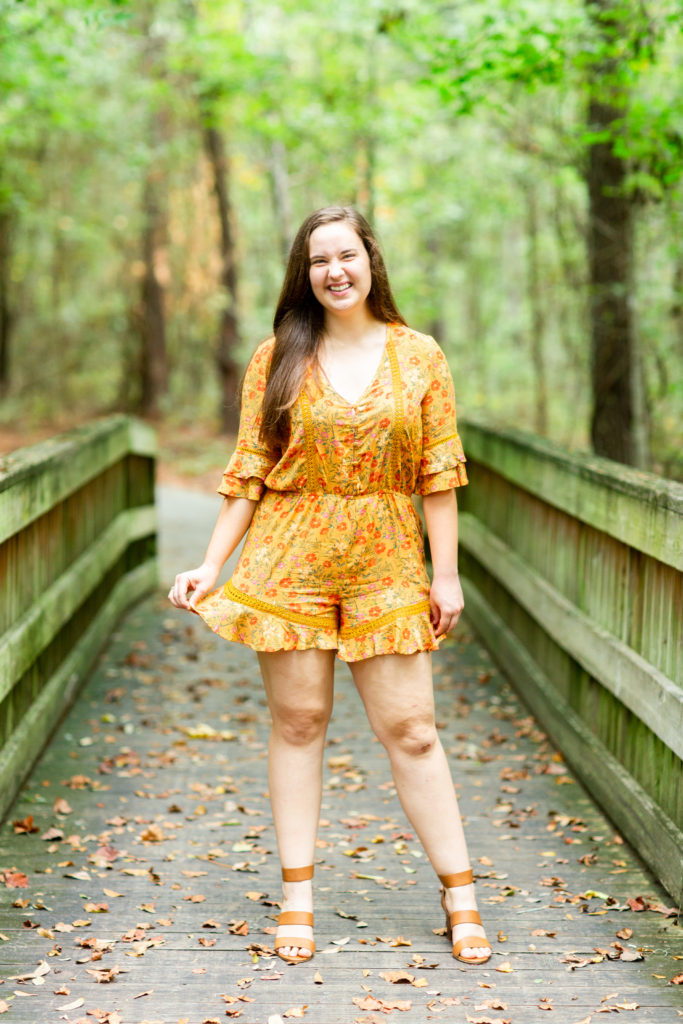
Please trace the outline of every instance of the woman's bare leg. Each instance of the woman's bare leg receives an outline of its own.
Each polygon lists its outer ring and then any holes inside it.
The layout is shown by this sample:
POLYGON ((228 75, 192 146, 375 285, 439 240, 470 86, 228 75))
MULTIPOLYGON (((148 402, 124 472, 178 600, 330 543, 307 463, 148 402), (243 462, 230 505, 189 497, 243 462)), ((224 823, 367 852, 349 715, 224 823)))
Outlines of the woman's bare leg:
MULTIPOLYGON (((387 751, 400 801, 437 874, 457 873, 469 867, 469 858, 456 796, 447 760, 436 730, 430 654, 423 652, 410 655, 383 655, 351 663, 350 668, 373 730, 387 751)), ((473 884, 446 890, 446 904, 449 911, 476 908, 473 884)), ((464 924, 455 927, 454 941, 467 934, 484 935, 483 929, 476 925, 464 924)), ((489 955, 488 948, 466 947, 461 950, 461 956, 470 959, 489 955)))
MULTIPOLYGON (((313 864, 322 792, 322 767, 325 738, 333 703, 334 651, 306 650, 259 653, 259 661, 272 721, 268 760, 269 791, 281 865, 287 869, 313 864)), ((312 881, 283 883, 283 910, 312 911, 312 881)), ((311 939, 311 929, 305 925, 285 925, 281 929, 284 934, 311 939)), ((310 956, 310 951, 303 947, 279 947, 285 956, 310 956)))

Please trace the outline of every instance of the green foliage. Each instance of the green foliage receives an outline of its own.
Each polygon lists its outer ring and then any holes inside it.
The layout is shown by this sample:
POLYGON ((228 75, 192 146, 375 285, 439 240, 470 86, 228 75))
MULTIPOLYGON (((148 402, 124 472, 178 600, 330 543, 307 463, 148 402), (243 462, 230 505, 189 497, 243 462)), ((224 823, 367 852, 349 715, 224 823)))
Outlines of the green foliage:
POLYGON ((154 257, 165 292, 171 381, 165 414, 179 423, 214 417, 218 394, 212 352, 224 296, 219 282, 218 231, 211 177, 202 150, 202 124, 220 129, 229 154, 233 220, 237 239, 242 359, 267 334, 282 275, 284 243, 310 209, 333 202, 352 202, 373 218, 383 242, 399 307, 415 327, 435 334, 453 361, 460 408, 477 408, 500 421, 532 428, 539 383, 531 361, 530 218, 535 211, 551 436, 584 445, 589 411, 584 161, 596 134, 585 119, 590 90, 628 99, 607 140, 630 162, 627 186, 640 201, 638 274, 634 286, 653 443, 663 465, 681 441, 675 417, 681 366, 679 298, 681 157, 683 119, 679 35, 673 0, 649 0, 644 23, 641 5, 609 5, 611 36, 599 6, 575 0, 491 0, 443 5, 410 0, 388 9, 385 0, 349 0, 333 13, 308 0, 34 0, 31 4, 0 0, 0 227, 10 246, 10 303, 14 319, 10 387, 2 418, 88 415, 125 405, 136 370, 144 183, 150 173, 160 185, 167 218, 166 237, 154 257))

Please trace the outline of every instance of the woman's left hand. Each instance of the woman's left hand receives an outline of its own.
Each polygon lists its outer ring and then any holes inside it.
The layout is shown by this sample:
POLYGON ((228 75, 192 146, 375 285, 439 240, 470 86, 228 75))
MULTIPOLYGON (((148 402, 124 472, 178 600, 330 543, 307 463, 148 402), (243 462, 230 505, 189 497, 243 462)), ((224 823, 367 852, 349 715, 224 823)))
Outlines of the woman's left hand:
POLYGON ((435 575, 430 590, 431 620, 437 638, 446 634, 455 627, 464 607, 464 600, 458 572, 445 575, 435 575))

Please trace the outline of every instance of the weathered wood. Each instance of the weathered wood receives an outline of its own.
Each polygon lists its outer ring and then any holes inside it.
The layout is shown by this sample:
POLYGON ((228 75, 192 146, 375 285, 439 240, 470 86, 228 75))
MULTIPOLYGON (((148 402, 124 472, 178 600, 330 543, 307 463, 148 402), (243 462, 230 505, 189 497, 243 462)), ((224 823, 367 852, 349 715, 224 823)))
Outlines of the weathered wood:
POLYGON ((38 598, 16 624, 5 634, 0 651, 0 700, 9 692, 19 678, 75 612, 99 582, 108 568, 119 559, 131 542, 154 534, 156 527, 156 515, 152 505, 121 512, 94 544, 87 549, 55 583, 38 598))
POLYGON ((680 899, 683 856, 676 847, 683 830, 683 579, 679 568, 683 546, 683 486, 590 456, 574 454, 518 431, 498 430, 465 420, 463 426, 471 483, 462 496, 461 560, 476 604, 475 622, 492 643, 496 658, 502 648, 512 678, 540 718, 555 723, 553 736, 579 769, 584 759, 587 782, 601 794, 609 777, 615 793, 600 798, 645 859, 680 899), (597 768, 601 761, 611 766, 602 776, 597 768), (497 628, 505 623, 505 637, 497 628))
POLYGON ((683 903, 683 834, 610 753, 571 707, 561 698, 506 624, 495 612, 471 580, 465 578, 465 590, 469 616, 501 666, 514 683, 517 690, 587 788, 654 871, 679 905, 683 903))
POLYGON ((490 468, 504 478, 572 516, 677 569, 683 569, 683 532, 680 527, 683 510, 683 485, 651 474, 637 471, 603 458, 582 453, 569 452, 550 442, 516 430, 491 428, 470 415, 461 421, 468 457, 490 468))
POLYGON ((105 420, 85 425, 35 445, 0 458, 0 544, 54 507, 72 493, 130 452, 153 458, 156 452, 155 433, 145 424, 125 416, 114 416, 105 420))
POLYGON ((0 476, 0 571, 3 583, 0 598, 0 814, 6 809, 18 785, 83 679, 89 665, 127 603, 153 587, 155 579, 154 438, 148 427, 118 415, 5 457, 0 476))
POLYGON ((4 817, 16 794, 55 727, 78 693, 95 658, 105 643, 121 615, 128 607, 154 587, 157 579, 156 560, 150 559, 119 580, 105 604, 78 643, 70 652, 23 717, 9 740, 0 751, 0 820, 4 817))
POLYGON ((17 835, 9 825, 0 831, 0 867, 27 872, 28 885, 0 903, 0 972, 10 1020, 26 1024, 59 1019, 58 1008, 84 998, 70 1019, 96 1006, 117 1010, 124 1021, 226 1020, 225 1010, 243 1009, 241 1020, 256 1024, 306 1003, 304 1021, 339 1024, 374 1015, 352 1002, 368 995, 410 1001, 410 1009, 385 1015, 404 1024, 500 1017, 530 1024, 573 1024, 616 1003, 638 1003, 638 1011, 620 1015, 643 1024, 671 1024, 679 996, 668 980, 678 973, 679 929, 657 912, 630 913, 625 899, 640 895, 654 903, 668 899, 626 844, 616 843, 611 826, 566 769, 464 623, 433 657, 439 732, 453 771, 475 873, 478 905, 495 953, 489 964, 473 969, 454 961, 443 934, 438 881, 390 787, 389 759, 372 734, 346 667, 337 665, 336 702, 325 755, 324 790, 314 884, 317 953, 311 964, 294 968, 248 950, 250 942, 272 946, 277 908, 266 903, 281 898, 277 846, 266 794, 269 719, 254 654, 239 644, 227 645, 195 619, 152 598, 129 613, 14 806, 10 821, 33 814, 37 833, 17 835), (644 950, 644 960, 628 963, 604 959, 569 973, 566 953, 597 959, 595 948, 610 950, 624 927, 634 930, 624 947, 644 950), (203 721, 234 732, 234 741, 191 740, 183 730, 203 721), (124 936, 139 924, 162 945, 139 953, 124 936), (8 980, 44 960, 50 970, 42 986, 8 980), (406 968, 426 986, 392 985, 380 973, 406 968), (94 962, 80 942, 97 938, 114 944, 94 962), (120 967, 113 984, 97 985, 89 969, 120 967), (169 837, 149 843, 141 836, 153 822, 169 837), (63 841, 43 841, 44 830, 57 823, 65 834, 63 841), (58 820, 52 805, 62 795, 74 810, 58 820), (229 921, 247 920, 249 935, 228 934, 229 921), (115 859, 102 867, 95 851, 109 843, 115 859), (330 759, 344 757, 359 789, 330 759), (108 902, 104 914, 85 911, 87 901, 108 902), (506 1009, 474 1009, 495 996, 506 1009), (54 925, 89 920, 65 934, 54 925), (348 856, 362 845, 371 861, 348 856), (433 969, 411 965, 416 953, 433 969), (252 999, 227 1005, 222 995, 252 999), (14 897, 28 897, 29 905, 12 907, 14 897), (541 996, 552 1001, 552 1014, 539 1005, 541 996), (389 945, 401 934, 411 946, 389 945), (508 961, 513 973, 496 971, 508 961), (69 995, 54 994, 64 984, 69 995))
POLYGON ((525 562, 469 513, 461 513, 461 536, 463 544, 471 551, 483 567, 500 581, 509 590, 541 627, 594 677, 642 720, 679 757, 683 757, 683 690, 652 665, 604 629, 596 625, 533 570, 529 569, 525 562))

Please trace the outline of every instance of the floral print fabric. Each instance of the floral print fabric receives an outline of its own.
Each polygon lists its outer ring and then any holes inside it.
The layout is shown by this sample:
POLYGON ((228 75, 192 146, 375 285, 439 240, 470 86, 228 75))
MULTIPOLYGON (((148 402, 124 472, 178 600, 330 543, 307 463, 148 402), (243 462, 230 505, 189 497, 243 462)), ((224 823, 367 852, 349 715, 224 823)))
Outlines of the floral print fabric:
POLYGON ((245 378, 238 442, 218 492, 259 501, 232 581, 197 603, 199 613, 218 634, 264 651, 311 648, 336 649, 343 660, 353 661, 383 653, 410 653, 437 647, 429 616, 429 582, 425 565, 421 524, 411 500, 412 493, 425 494, 466 484, 465 459, 457 431, 453 382, 445 357, 433 339, 401 325, 388 325, 385 350, 374 378, 353 405, 337 394, 322 373, 308 372, 300 398, 291 411, 290 439, 284 451, 271 450, 259 440, 260 412, 274 340, 263 342, 252 359, 245 378))

